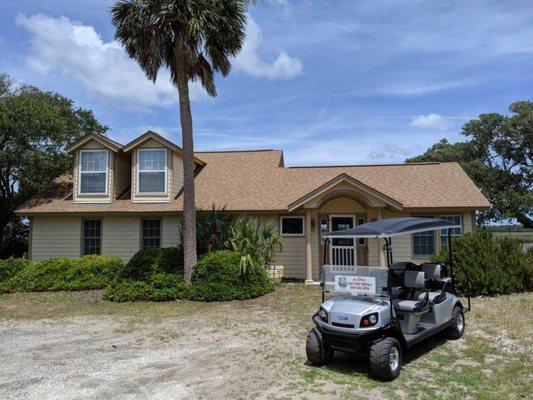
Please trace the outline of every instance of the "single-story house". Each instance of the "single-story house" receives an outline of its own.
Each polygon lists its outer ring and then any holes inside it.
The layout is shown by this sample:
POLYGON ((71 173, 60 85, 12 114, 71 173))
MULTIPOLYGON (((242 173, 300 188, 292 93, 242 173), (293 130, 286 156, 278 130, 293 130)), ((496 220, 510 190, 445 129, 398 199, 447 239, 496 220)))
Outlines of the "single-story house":
MULTIPOLYGON (((284 276, 305 279, 309 282, 317 279, 324 251, 322 234, 385 218, 401 216, 435 216, 452 220, 461 226, 452 232, 456 235, 475 230, 475 211, 488 208, 490 204, 457 163, 432 163, 295 167, 285 167, 282 150, 257 150, 252 151, 216 151, 195 153, 196 172, 195 183, 197 208, 202 209, 225 207, 228 212, 251 214, 270 221, 278 227, 283 241, 283 249, 277 258, 276 265, 284 265, 284 276)), ((74 157, 73 175, 58 178, 51 189, 44 192, 17 210, 17 214, 30 219, 29 259, 37 261, 53 257, 77 257, 94 253, 120 257, 126 261, 141 248, 175 246, 179 244, 183 198, 182 149, 157 133, 148 131, 125 146, 101 135, 88 134, 65 150, 74 157)), ((383 244, 376 239, 335 239, 326 256, 330 264, 384 266, 383 244)), ((393 239, 393 247, 397 258, 419 262, 426 260, 446 243, 447 236, 438 232, 417 234, 393 239)))

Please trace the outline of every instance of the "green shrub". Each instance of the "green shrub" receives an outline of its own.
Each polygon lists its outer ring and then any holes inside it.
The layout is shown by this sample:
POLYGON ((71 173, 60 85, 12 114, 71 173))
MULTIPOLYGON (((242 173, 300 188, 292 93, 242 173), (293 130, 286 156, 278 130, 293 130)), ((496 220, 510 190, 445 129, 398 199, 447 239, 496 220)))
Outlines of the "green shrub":
POLYGON ((15 275, 21 270, 28 266, 30 263, 29 261, 23 258, 13 258, 13 257, 4 260, 0 260, 0 283, 7 279, 11 278, 15 275))
POLYGON ((197 210, 196 217, 196 232, 197 250, 199 257, 210 252, 224 249, 230 234, 229 230, 231 222, 231 216, 226 212, 225 207, 218 209, 214 206, 209 210, 197 210))
POLYGON ((160 272, 170 274, 174 273, 183 274, 183 252, 181 248, 162 248, 160 249, 144 249, 137 252, 124 267, 121 273, 121 277, 125 279, 140 280, 147 280, 152 274, 160 272))
POLYGON ((225 301, 239 299, 248 299, 257 297, 267 293, 273 290, 273 285, 269 279, 265 269, 259 266, 251 266, 246 274, 241 274, 239 265, 241 257, 237 252, 227 251, 218 251, 209 253, 199 260, 198 264, 194 271, 192 279, 192 290, 189 295, 191 299, 205 301, 225 301))
POLYGON ((184 283, 181 275, 175 274, 164 274, 160 273, 153 275, 148 281, 128 280, 118 280, 110 284, 104 291, 104 299, 117 302, 138 301, 167 301, 185 298, 189 297, 190 287, 184 283))
MULTIPOLYGON (((490 232, 484 230, 480 231, 466 234, 453 240, 453 262, 459 290, 462 294, 466 293, 466 280, 465 276, 469 278, 471 295, 486 295, 507 294, 531 289, 532 264, 533 256, 523 251, 522 244, 511 238, 494 238, 490 232)), ((447 247, 435 257, 435 261, 447 263, 449 258, 447 247)))
POLYGON ((6 291, 10 292, 19 291, 56 291, 63 290, 70 291, 96 289, 103 289, 118 276, 119 272, 123 267, 123 263, 120 258, 112 257, 91 255, 83 257, 80 259, 51 259, 37 263, 27 263, 17 274, 3 282, 0 288, 0 291, 6 291))
POLYGON ((117 302, 123 302, 139 300, 149 300, 152 288, 148 283, 142 281, 124 280, 118 280, 110 284, 104 291, 103 295, 104 299, 117 302))

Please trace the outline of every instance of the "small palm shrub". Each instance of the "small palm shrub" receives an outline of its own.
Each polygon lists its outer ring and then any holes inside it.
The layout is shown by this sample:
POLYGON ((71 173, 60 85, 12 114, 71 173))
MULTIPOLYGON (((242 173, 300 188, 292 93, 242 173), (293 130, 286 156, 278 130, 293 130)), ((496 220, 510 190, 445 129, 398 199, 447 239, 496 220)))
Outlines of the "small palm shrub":
POLYGON ((265 267, 271 265, 274 261, 276 254, 282 250, 282 241, 276 226, 252 216, 244 215, 237 218, 230 227, 230 237, 228 243, 228 247, 241 255, 241 259, 239 263, 241 267, 241 272, 245 273, 248 265, 253 265, 254 261, 265 267))
MULTIPOLYGON (((466 277, 469 277, 471 295, 486 295, 507 294, 531 289, 533 265, 533 255, 524 251, 521 243, 511 238, 494 238, 492 234, 484 229, 473 233, 469 233, 457 238, 453 238, 453 262, 459 290, 462 294, 466 294, 466 277)), ((447 248, 443 248, 434 261, 447 263, 449 259, 447 248)))
POLYGON ((44 261, 37 263, 25 263, 24 267, 17 272, 13 277, 4 281, 0 286, 0 291, 8 292, 23 291, 61 291, 59 290, 71 291, 95 289, 102 289, 108 286, 110 282, 116 279, 123 266, 121 258, 91 255, 76 259, 63 259, 57 258, 44 261))
POLYGON ((273 290, 273 285, 263 267, 254 264, 250 266, 246 274, 243 275, 240 270, 240 254, 226 250, 224 251, 218 251, 209 253, 199 260, 198 264, 194 270, 192 280, 192 288, 189 298, 193 300, 208 301, 221 301, 249 299, 261 296, 273 290))

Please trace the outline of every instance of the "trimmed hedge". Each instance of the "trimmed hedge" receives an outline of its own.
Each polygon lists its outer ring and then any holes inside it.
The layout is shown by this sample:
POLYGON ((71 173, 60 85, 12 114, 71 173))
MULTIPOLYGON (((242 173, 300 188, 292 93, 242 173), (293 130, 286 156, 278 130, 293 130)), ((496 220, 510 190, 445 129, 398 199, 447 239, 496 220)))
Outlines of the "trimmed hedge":
POLYGON ((13 257, 4 260, 0 260, 0 283, 16 275, 17 273, 31 264, 29 261, 23 258, 14 258, 13 257))
POLYGON ((162 248, 160 249, 144 249, 137 252, 122 269, 120 276, 125 279, 138 280, 146 280, 156 273, 175 274, 183 276, 183 253, 182 248, 162 248))
POLYGON ((18 261, 22 266, 16 274, 0 283, 0 292, 33 291, 71 291, 95 289, 102 289, 106 287, 116 278, 123 267, 121 258, 91 255, 76 259, 51 259, 37 263, 18 261))
POLYGON ((191 299, 203 301, 224 301, 238 299, 249 299, 261 296, 273 290, 274 286, 268 277, 267 273, 263 267, 257 266, 249 267, 246 274, 240 274, 240 262, 241 256, 237 253, 225 250, 209 253, 199 260, 198 264, 194 271, 192 279, 192 284, 194 289, 191 294, 191 299))
MULTIPOLYGON (((465 272, 469 279, 471 295, 488 295, 507 294, 531 290, 533 273, 533 253, 523 251, 523 245, 518 241, 511 238, 494 238, 491 232, 484 230, 472 233, 468 233, 453 239, 453 252, 454 270, 456 274, 459 291, 464 295, 466 291, 465 272)), ((448 249, 444 248, 434 259, 434 261, 448 263, 448 249)))
POLYGON ((272 291, 274 287, 265 270, 258 266, 249 268, 247 275, 240 275, 240 255, 228 250, 209 253, 200 259, 194 271, 191 285, 186 285, 183 280, 182 272, 169 274, 161 272, 152 273, 149 277, 145 273, 143 279, 124 279, 113 282, 104 292, 104 299, 120 302, 140 300, 163 301, 179 299, 186 299, 202 301, 223 301, 249 299, 257 297, 272 291))

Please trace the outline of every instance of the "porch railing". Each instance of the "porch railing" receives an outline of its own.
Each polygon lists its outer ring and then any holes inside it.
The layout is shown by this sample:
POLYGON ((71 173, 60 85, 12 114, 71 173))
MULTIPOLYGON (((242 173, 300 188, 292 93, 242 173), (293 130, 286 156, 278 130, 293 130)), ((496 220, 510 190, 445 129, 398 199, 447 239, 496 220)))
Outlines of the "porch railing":
POLYGON ((332 264, 334 265, 355 266, 355 250, 353 246, 332 246, 331 251, 332 260, 332 264))

